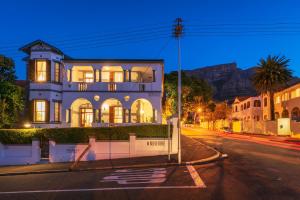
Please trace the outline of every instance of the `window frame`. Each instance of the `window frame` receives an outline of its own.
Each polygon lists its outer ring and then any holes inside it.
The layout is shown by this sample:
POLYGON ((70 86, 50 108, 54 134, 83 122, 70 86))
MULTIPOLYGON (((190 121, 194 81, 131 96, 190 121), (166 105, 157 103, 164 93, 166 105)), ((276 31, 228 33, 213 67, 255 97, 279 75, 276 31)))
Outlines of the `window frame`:
POLYGON ((62 82, 61 81, 61 75, 60 77, 61 71, 61 67, 59 62, 54 62, 54 81, 58 83, 62 82))
POLYGON ((47 115, 46 111, 47 113, 46 106, 46 100, 34 100, 34 122, 46 122, 46 113, 47 115), (39 103, 43 103, 44 105, 44 109, 42 110, 37 110, 37 107, 40 107, 36 104, 39 103), (42 114, 43 118, 42 116, 43 119, 39 119, 37 118, 38 114, 38 113, 42 114))
POLYGON ((61 122, 61 102, 57 101, 54 101, 54 122, 61 122))
POLYGON ((40 60, 36 60, 35 63, 35 81, 38 82, 47 82, 47 60, 43 59, 44 60, 38 59, 40 60), (39 75, 38 77, 39 70, 38 67, 39 66, 38 63, 40 62, 44 62, 45 64, 45 70, 40 72, 40 73, 44 73, 44 80, 38 80, 39 75))

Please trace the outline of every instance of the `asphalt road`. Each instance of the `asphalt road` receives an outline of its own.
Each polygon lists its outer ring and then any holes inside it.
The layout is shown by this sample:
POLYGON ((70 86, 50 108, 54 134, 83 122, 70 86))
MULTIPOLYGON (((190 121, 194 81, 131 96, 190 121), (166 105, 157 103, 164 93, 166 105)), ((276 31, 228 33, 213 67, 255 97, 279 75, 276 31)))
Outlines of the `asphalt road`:
POLYGON ((0 199, 62 199, 66 200, 71 199, 113 199, 117 200, 126 199, 147 199, 151 200, 166 199, 226 199, 230 200, 255 199, 282 199, 286 200, 291 199, 300 199, 300 151, 284 149, 245 141, 233 140, 234 139, 220 137, 208 131, 200 130, 184 130, 184 134, 194 138, 195 140, 203 142, 218 149, 223 152, 228 154, 228 159, 215 163, 199 166, 191 166, 151 168, 97 171, 57 173, 46 174, 24 175, 0 177, 0 199))

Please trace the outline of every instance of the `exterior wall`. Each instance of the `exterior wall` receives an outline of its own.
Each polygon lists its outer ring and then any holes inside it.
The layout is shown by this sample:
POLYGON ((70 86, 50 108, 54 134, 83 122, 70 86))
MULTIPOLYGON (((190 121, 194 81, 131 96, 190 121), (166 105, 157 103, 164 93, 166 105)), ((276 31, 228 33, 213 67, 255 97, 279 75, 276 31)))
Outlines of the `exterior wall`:
POLYGON ((39 141, 32 141, 32 144, 26 145, 5 145, 0 143, 0 165, 18 165, 35 164, 39 162, 41 157, 39 143, 39 141))
POLYGON ((261 133, 263 129, 262 130, 263 113, 262 108, 263 104, 261 96, 256 96, 258 97, 250 97, 246 99, 241 101, 237 98, 236 99, 232 107, 232 113, 231 117, 233 121, 237 121, 234 126, 235 131, 233 132, 242 132, 257 133, 261 133), (254 107, 254 103, 256 100, 260 101, 260 107, 254 107), (249 108, 248 106, 247 108, 247 104, 250 104, 249 108), (244 106, 246 103, 246 107, 244 107, 244 106), (243 105, 243 109, 241 109, 241 108, 243 105))
MULTIPOLYGON (((29 58, 30 60, 41 59, 51 60, 51 82, 40 83, 32 82, 29 85, 29 101, 34 100, 45 100, 49 101, 50 105, 49 122, 41 123, 33 123, 32 127, 43 128, 68 127, 72 125, 66 122, 66 110, 69 109, 74 101, 79 98, 83 98, 91 102, 93 109, 100 109, 103 102, 107 99, 114 98, 120 101, 123 108, 130 109, 132 104, 135 100, 143 98, 149 101, 156 113, 156 123, 162 123, 162 102, 163 80, 163 63, 158 62, 154 63, 134 62, 130 63, 130 61, 122 63, 112 61, 108 63, 106 62, 76 62, 65 60, 63 56, 53 52, 52 50, 45 45, 42 51, 40 46, 32 46, 29 58), (150 70, 155 70, 155 78, 154 82, 144 83, 128 82, 112 83, 116 85, 116 91, 109 91, 109 83, 105 82, 94 82, 90 83, 74 82, 69 82, 67 75, 68 70, 72 71, 73 66, 91 66, 95 72, 97 70, 101 71, 104 66, 121 66, 123 70, 131 70, 132 68, 145 67, 150 70), (61 108, 60 123, 54 122, 54 102, 61 102, 61 108), (61 63, 61 83, 54 83, 55 73, 55 62, 61 63), (145 91, 140 91, 141 83, 145 86, 145 91), (97 101, 93 98, 97 95, 101 98, 97 101), (125 96, 129 96, 129 100, 125 100, 125 96), (81 86, 85 88, 82 90, 81 86)), ((105 124, 99 123, 93 123, 93 126, 105 126, 105 124)))

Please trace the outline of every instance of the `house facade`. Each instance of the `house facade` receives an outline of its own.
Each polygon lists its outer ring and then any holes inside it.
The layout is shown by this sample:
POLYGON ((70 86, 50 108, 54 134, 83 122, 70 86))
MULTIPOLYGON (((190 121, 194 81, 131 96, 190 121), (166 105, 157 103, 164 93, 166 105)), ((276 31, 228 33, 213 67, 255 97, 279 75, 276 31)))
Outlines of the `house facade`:
POLYGON ((262 125, 263 120, 262 116, 263 114, 262 109, 261 96, 257 96, 255 97, 236 97, 233 103, 232 108, 232 112, 231 119, 233 122, 233 129, 237 132, 244 132, 257 133, 261 132, 263 124, 262 125))
POLYGON ((29 108, 30 120, 33 127, 49 128, 62 127, 94 127, 116 125, 124 125, 140 123, 161 123, 162 119, 163 69, 164 65, 163 60, 119 59, 75 59, 66 55, 59 49, 41 40, 37 40, 24 46, 20 50, 28 54, 27 61, 27 75, 29 95, 29 108))

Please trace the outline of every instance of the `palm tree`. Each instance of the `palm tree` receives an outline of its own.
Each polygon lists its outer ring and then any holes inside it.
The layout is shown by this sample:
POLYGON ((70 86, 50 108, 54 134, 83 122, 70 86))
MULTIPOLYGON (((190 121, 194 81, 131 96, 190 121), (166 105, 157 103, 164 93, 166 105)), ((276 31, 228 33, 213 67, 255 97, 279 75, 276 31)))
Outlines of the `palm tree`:
POLYGON ((266 59, 260 59, 260 61, 258 65, 252 80, 256 90, 264 94, 266 93, 270 95, 270 108, 271 120, 275 120, 274 107, 274 94, 277 90, 288 82, 292 77, 292 71, 288 68, 290 60, 288 59, 284 56, 273 56, 269 55, 266 59))

